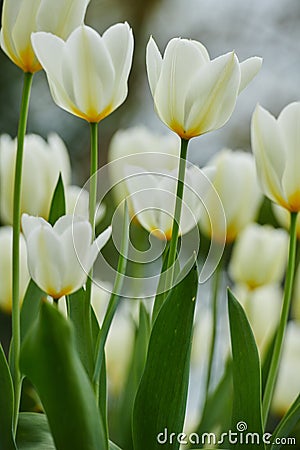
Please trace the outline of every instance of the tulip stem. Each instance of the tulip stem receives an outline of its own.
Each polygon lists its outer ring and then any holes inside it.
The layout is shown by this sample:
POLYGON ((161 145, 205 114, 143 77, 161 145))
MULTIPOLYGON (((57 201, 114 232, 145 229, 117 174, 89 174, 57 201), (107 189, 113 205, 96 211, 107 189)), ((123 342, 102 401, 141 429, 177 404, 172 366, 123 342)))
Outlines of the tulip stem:
POLYGON ((267 380, 263 399, 262 416, 264 428, 266 424, 274 390, 281 356, 283 342, 289 313, 294 276, 295 268, 296 244, 296 230, 297 212, 291 212, 290 229, 290 234, 289 251, 287 272, 286 274, 284 290, 283 303, 280 320, 273 351, 272 358, 267 380))
POLYGON ((19 366, 20 342, 20 307, 19 303, 20 293, 19 279, 20 273, 20 253, 21 201, 22 170, 23 160, 24 142, 26 131, 30 96, 33 74, 31 73, 24 73, 23 88, 18 128, 17 147, 17 151, 15 167, 14 190, 13 219, 13 238, 12 261, 12 353, 10 362, 14 387, 14 432, 16 432, 21 392, 21 376, 19 366))
MULTIPOLYGON (((90 156, 90 178, 89 201, 89 220, 92 227, 92 241, 95 236, 95 211, 96 207, 97 185, 98 156, 98 123, 94 122, 90 124, 90 143, 91 147, 90 156)), ((88 276, 86 286, 85 316, 86 323, 88 331, 89 341, 89 349, 87 349, 92 361, 93 349, 91 311, 91 292, 93 272, 93 267, 92 267, 88 276)), ((93 368, 91 366, 89 374, 92 380, 93 368)))
MULTIPOLYGON (((172 233, 169 250, 168 265, 168 269, 172 267, 176 259, 178 239, 178 235, 182 206, 182 202, 184 187, 184 182, 186 165, 186 161, 188 145, 188 140, 181 138, 181 146, 178 173, 177 187, 175 209, 173 222, 172 229, 172 233)), ((173 281, 174 271, 175 270, 171 269, 171 275, 169 279, 170 283, 167 283, 167 287, 170 288, 173 281)))

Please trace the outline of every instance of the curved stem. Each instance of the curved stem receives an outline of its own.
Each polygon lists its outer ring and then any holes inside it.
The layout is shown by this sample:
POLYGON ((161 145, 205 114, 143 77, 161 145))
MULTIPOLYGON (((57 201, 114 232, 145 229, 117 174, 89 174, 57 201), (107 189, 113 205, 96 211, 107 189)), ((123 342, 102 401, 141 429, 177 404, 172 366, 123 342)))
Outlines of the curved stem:
POLYGON ((12 261, 12 350, 12 354, 11 365, 14 388, 14 431, 16 431, 21 389, 21 376, 19 368, 20 338, 20 314, 19 305, 20 289, 19 285, 20 265, 20 234, 21 220, 20 216, 21 210, 21 195, 22 173, 24 142, 26 131, 30 96, 33 74, 31 73, 24 73, 23 88, 18 129, 17 146, 17 151, 15 167, 14 190, 13 219, 13 238, 12 261))
MULTIPOLYGON (((183 193, 184 189, 184 182, 186 165, 186 161, 188 145, 188 140, 181 138, 181 142, 180 159, 179 164, 177 185, 176 200, 174 216, 172 230, 172 235, 169 248, 168 267, 169 268, 174 264, 176 257, 177 248, 178 240, 178 234, 181 214, 183 193)), ((171 271, 172 277, 173 279, 173 271, 171 271)), ((169 281, 172 283, 172 279, 169 281)))
MULTIPOLYGON (((90 178, 89 201, 89 220, 91 224, 92 228, 92 239, 95 235, 95 213, 96 207, 97 185, 98 156, 98 123, 90 123, 90 142, 91 146, 90 159, 90 178)), ((93 272, 93 267, 89 274, 86 285, 85 317, 85 319, 87 326, 90 344, 87 350, 90 356, 90 360, 93 361, 92 329, 91 314, 90 306, 91 302, 91 292, 93 272)), ((91 367, 89 376, 90 374, 91 380, 93 375, 93 368, 91 367)))
POLYGON ((288 260, 288 264, 285 282, 283 302, 279 326, 277 332, 271 363, 266 384, 263 400, 262 415, 264 427, 267 421, 269 411, 272 399, 279 366, 282 349, 282 346, 290 307, 292 290, 294 277, 295 267, 296 245, 296 229, 297 213, 291 211, 290 230, 289 255, 288 260))

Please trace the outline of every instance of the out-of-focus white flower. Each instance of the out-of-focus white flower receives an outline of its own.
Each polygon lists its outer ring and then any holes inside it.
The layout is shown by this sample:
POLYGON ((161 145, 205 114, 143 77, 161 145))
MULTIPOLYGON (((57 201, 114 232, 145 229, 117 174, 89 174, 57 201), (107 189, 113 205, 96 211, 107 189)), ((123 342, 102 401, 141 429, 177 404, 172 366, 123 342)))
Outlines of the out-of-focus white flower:
POLYGON ((292 321, 290 321, 287 326, 285 341, 284 340, 282 357, 279 369, 278 377, 275 389, 272 407, 273 412, 281 416, 285 414, 299 393, 300 389, 300 380, 299 376, 300 370, 300 324, 292 321))
POLYGON ((73 30, 82 23, 90 0, 4 0, 2 12, 1 47, 11 60, 25 72, 36 72, 42 68, 34 53, 31 43, 31 32, 42 31, 54 33, 65 40, 73 30))
POLYGON ((298 169, 300 163, 299 144, 300 110, 300 102, 294 102, 284 108, 277 119, 266 110, 258 105, 255 110, 252 118, 251 131, 252 148, 255 156, 258 175, 264 194, 271 200, 280 205, 289 211, 294 212, 300 211, 300 181, 298 169))
MULTIPOLYGON (((272 209, 276 219, 281 227, 286 228, 288 231, 290 227, 290 222, 291 216, 289 212, 284 208, 274 203, 272 203, 272 209)), ((296 225, 296 229, 297 239, 300 239, 300 215, 297 215, 296 225)))
POLYGON ((254 336, 261 355, 264 355, 273 337, 279 322, 282 302, 282 290, 279 284, 275 284, 264 285, 251 290, 247 285, 242 284, 238 284, 233 287, 233 291, 237 298, 244 308, 253 331, 254 336))
POLYGON ((257 57, 249 58, 240 64, 234 52, 223 55, 211 61, 206 48, 198 41, 176 38, 170 40, 167 46, 163 58, 152 36, 148 42, 146 60, 149 83, 157 113, 163 122, 183 139, 188 139, 222 127, 229 119, 234 109, 239 92, 243 90, 260 69, 262 60, 257 57))
POLYGON ((288 239, 288 233, 282 229, 276 229, 268 225, 261 225, 254 223, 248 225, 240 234, 235 243, 233 250, 229 267, 229 272, 230 276, 235 283, 242 283, 246 285, 251 289, 261 286, 273 283, 281 283, 286 267, 287 261, 288 239))
MULTIPOLYGON (((155 172, 147 171, 140 167, 132 166, 125 167, 126 175, 126 180, 127 188, 130 194, 129 198, 133 208, 135 216, 144 228, 159 238, 170 240, 172 235, 173 221, 176 199, 177 177, 178 169, 168 170, 157 169, 155 172)), ((186 169, 185 178, 185 187, 183 196, 182 209, 179 227, 179 235, 186 234, 197 225, 202 209, 202 203, 209 185, 207 179, 213 176, 214 170, 209 167, 202 170, 195 166, 191 166, 186 169)))
POLYGON ((75 29, 66 41, 50 33, 39 32, 32 35, 32 45, 39 60, 46 73, 53 99, 57 105, 69 112, 90 122, 99 122, 111 113, 123 103, 127 95, 128 90, 127 83, 132 61, 133 49, 133 32, 127 23, 120 23, 111 27, 101 36, 92 28, 82 25, 75 29))
MULTIPOLYGON (((50 134, 47 142, 36 134, 25 135, 22 182, 21 185, 21 213, 28 213, 32 215, 38 215, 48 219, 49 211, 53 195, 58 179, 60 172, 65 185, 69 184, 71 175, 70 161, 67 150, 63 142, 57 134, 50 134)), ((13 197, 14 187, 15 165, 17 146, 17 139, 12 139, 7 135, 0 136, 0 212, 2 222, 6 224, 12 224, 13 218, 13 197)))
MULTIPOLYGON (((12 237, 13 235, 12 226, 0 227, 0 249, 1 254, 0 261, 0 309, 1 309, 7 312, 11 312, 12 306, 12 237)), ((27 266, 27 257, 26 244, 22 233, 20 236, 20 278, 19 276, 20 284, 20 302, 22 301, 30 278, 27 266)))
MULTIPOLYGON (((153 131, 143 126, 138 126, 123 130, 119 130, 113 136, 109 147, 108 156, 109 165, 108 166, 111 183, 113 187, 113 193, 117 204, 121 203, 128 195, 128 190, 125 181, 121 181, 125 178, 125 168, 126 164, 139 166, 150 171, 157 170, 157 168, 170 170, 175 169, 178 165, 178 160, 180 153, 180 145, 178 137, 173 134, 161 134, 153 131)), ((129 208, 131 211, 131 206, 129 203, 129 208)))
POLYGON ((23 213, 22 220, 22 225, 27 244, 28 262, 29 271, 32 278, 41 289, 49 295, 57 299, 65 295, 71 294, 80 288, 86 282, 87 276, 99 252, 109 239, 111 234, 111 227, 109 227, 92 242, 92 228, 90 224, 87 220, 74 216, 66 215, 59 218, 53 227, 43 219, 39 217, 33 217, 23 213))
MULTIPOLYGON (((65 190, 66 210, 66 214, 75 214, 76 216, 80 216, 88 220, 89 218, 89 195, 88 191, 76 185, 66 186, 65 190)), ((104 218, 106 210, 106 206, 102 203, 102 204, 96 206, 96 225, 104 218)))
MULTIPOLYGON (((234 151, 227 149, 223 149, 208 162, 208 165, 215 167, 216 171, 213 181, 213 185, 217 192, 223 205, 226 222, 226 242, 232 242, 243 228, 250 222, 256 219, 262 199, 262 194, 259 188, 256 175, 254 159, 252 155, 243 151, 234 151)), ((200 226, 207 236, 211 236, 211 220, 214 219, 213 239, 217 241, 223 240, 224 232, 223 227, 219 229, 223 224, 217 220, 212 217, 218 210, 216 205, 217 197, 211 190, 206 197, 205 202, 209 215, 203 212, 200 219, 200 226)))

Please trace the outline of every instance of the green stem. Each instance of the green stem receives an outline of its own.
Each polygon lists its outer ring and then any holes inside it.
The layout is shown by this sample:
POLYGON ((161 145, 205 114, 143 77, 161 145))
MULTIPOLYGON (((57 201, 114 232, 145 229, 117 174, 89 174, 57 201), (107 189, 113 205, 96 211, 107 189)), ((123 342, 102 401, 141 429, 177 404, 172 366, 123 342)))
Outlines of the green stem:
POLYGON ((22 173, 24 142, 26 131, 30 96, 33 74, 31 73, 24 73, 23 88, 17 138, 17 151, 15 167, 14 190, 13 219, 13 238, 12 261, 12 351, 12 357, 11 364, 14 387, 14 433, 16 430, 17 424, 21 390, 21 376, 19 368, 20 338, 20 313, 19 306, 20 288, 19 284, 20 266, 20 248, 21 206, 21 195, 22 173))
MULTIPOLYGON (((181 214, 183 193, 184 189, 184 182, 186 165, 186 161, 188 145, 188 140, 181 138, 181 142, 180 159, 179 164, 177 185, 176 200, 174 216, 172 229, 172 233, 169 250, 168 264, 168 268, 172 267, 174 263, 176 258, 178 239, 178 234, 181 214)), ((169 281, 168 285, 171 285, 173 278, 173 270, 171 270, 171 278, 167 281, 169 281)))
POLYGON ((206 400, 207 402, 209 392, 209 388, 211 383, 211 378, 213 362, 215 352, 216 336, 217 325, 218 309, 218 293, 220 284, 220 280, 222 271, 221 264, 221 260, 217 266, 213 278, 213 283, 212 306, 212 320, 213 318, 212 327, 212 332, 209 352, 209 356, 207 369, 206 390, 206 400))
POLYGON ((288 260, 288 264, 285 282, 283 302, 279 326, 277 332, 271 363, 266 384, 263 400, 262 415, 264 428, 267 421, 274 390, 276 380, 280 361, 284 336, 289 313, 294 276, 295 268, 296 244, 296 229, 297 213, 291 211, 290 230, 289 255, 288 260))
MULTIPOLYGON (((96 207, 97 185, 98 156, 98 123, 90 123, 90 141, 91 145, 90 160, 90 178, 89 201, 89 220, 91 224, 92 228, 92 235, 94 239, 95 233, 95 213, 96 207)), ((90 305, 91 303, 91 293, 93 273, 93 267, 89 274, 86 285, 86 294, 85 309, 84 313, 88 331, 89 341, 89 349, 87 349, 88 353, 92 356, 93 352, 92 326, 90 305)), ((91 378, 93 370, 91 370, 90 374, 91 378)))

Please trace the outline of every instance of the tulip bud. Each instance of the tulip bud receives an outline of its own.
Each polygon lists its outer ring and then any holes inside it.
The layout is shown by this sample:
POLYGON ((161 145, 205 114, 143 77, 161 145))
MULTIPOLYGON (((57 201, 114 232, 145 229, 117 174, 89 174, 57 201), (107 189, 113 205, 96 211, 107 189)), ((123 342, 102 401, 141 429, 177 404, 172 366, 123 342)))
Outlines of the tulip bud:
POLYGON ((149 83, 157 113, 162 121, 182 138, 186 140, 191 138, 222 127, 229 119, 234 109, 239 92, 247 85, 260 69, 262 60, 256 57, 248 59, 240 64, 236 55, 232 52, 211 60, 205 47, 198 41, 175 38, 168 43, 163 58, 152 36, 148 43, 146 60, 149 83))
POLYGON ((53 33, 64 39, 66 39, 73 29, 80 25, 83 21, 89 0, 21 0, 17 1, 9 0, 4 0, 2 12, 2 23, 0 43, 2 48, 11 60, 25 72, 29 72, 34 73, 42 68, 34 53, 31 43, 31 33, 38 31, 45 31, 53 33))
MULTIPOLYGON (((23 172, 21 190, 21 213, 25 212, 33 215, 37 215, 48 218, 51 203, 53 195, 58 179, 60 172, 65 186, 70 182, 71 173, 70 162, 67 150, 63 142, 58 135, 54 134, 49 135, 48 142, 43 140, 40 136, 32 134, 25 136, 23 166, 23 172)), ((1 220, 6 224, 12 224, 13 218, 13 198, 16 154, 17 150, 17 139, 13 140, 7 135, 0 136, 0 208, 1 220)))
POLYGON ((133 38, 132 31, 127 23, 120 23, 111 27, 101 36, 94 30, 88 26, 82 25, 75 29, 66 41, 50 33, 39 32, 32 35, 32 45, 37 56, 47 75, 53 99, 57 105, 69 112, 90 122, 99 122, 120 106, 126 98, 128 89, 127 82, 132 62, 133 48, 133 38))
MULTIPOLYGON (((10 313, 12 309, 12 240, 13 232, 11 227, 8 226, 0 228, 0 247, 1 251, 0 266, 0 309, 10 313)), ((19 297, 20 302, 23 300, 29 280, 29 275, 27 265, 27 259, 26 244, 23 236, 21 233, 20 238, 20 299, 19 297)))
POLYGON ((300 102, 294 102, 285 107, 280 114, 277 120, 266 110, 258 105, 255 110, 252 118, 251 131, 251 136, 253 152, 255 157, 258 176, 264 194, 272 201, 280 205, 291 212, 296 212, 300 211, 300 181, 297 169, 299 165, 299 138, 300 116, 300 102))
POLYGON ((278 377, 275 389, 272 407, 273 412, 282 417, 288 410, 291 405, 298 395, 300 390, 300 380, 299 376, 300 370, 300 360, 299 356, 300 352, 300 324, 296 322, 290 321, 287 326, 286 335, 283 347, 282 357, 279 369, 278 377))
MULTIPOLYGON (((216 171, 213 181, 213 185, 217 192, 223 205, 226 222, 226 242, 232 242, 244 227, 255 219, 262 200, 262 195, 257 182, 254 160, 251 154, 241 151, 232 151, 228 149, 224 149, 211 159, 207 164, 215 167, 216 171)), ((222 241, 224 234, 223 227, 219 229, 223 224, 212 217, 218 210, 216 204, 217 198, 212 191, 206 196, 205 205, 209 212, 209 216, 204 212, 200 218, 200 226, 204 233, 211 237, 211 220, 214 219, 213 239, 217 241, 222 241)))
POLYGON ((28 256, 28 266, 31 277, 44 292, 56 299, 72 293, 76 291, 85 284, 89 272, 94 263, 99 252, 109 239, 111 234, 111 227, 108 227, 92 244, 92 228, 90 224, 87 220, 74 216, 67 215, 59 218, 53 227, 47 222, 44 219, 23 214, 22 219, 22 226, 26 240, 28 256))
POLYGON ((232 279, 236 283, 242 283, 248 286, 249 290, 257 287, 274 283, 281 283, 283 278, 287 262, 288 234, 285 230, 280 229, 276 229, 268 225, 261 225, 254 223, 248 225, 239 235, 234 246, 229 267, 229 273, 232 279))

